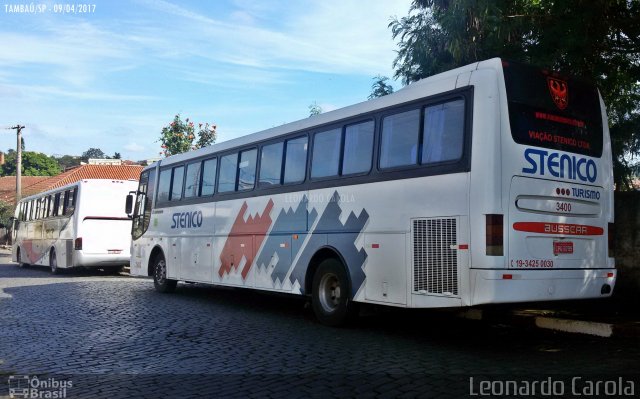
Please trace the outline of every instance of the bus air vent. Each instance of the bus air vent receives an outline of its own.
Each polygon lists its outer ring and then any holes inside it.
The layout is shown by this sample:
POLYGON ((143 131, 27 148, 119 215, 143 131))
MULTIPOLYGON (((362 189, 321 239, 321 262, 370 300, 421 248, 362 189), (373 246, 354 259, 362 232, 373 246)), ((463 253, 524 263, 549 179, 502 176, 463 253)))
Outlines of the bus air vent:
POLYGON ((458 263, 456 246, 457 242, 457 218, 431 218, 429 219, 412 219, 413 257, 413 291, 416 293, 458 296, 458 263))

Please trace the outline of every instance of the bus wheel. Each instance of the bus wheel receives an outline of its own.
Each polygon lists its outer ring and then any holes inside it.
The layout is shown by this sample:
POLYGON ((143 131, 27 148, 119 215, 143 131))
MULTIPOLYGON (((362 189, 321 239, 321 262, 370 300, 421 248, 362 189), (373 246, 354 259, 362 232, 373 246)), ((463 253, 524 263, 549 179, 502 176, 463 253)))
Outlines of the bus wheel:
POLYGON ((167 279, 166 274, 166 262, 164 256, 160 253, 155 259, 153 278, 154 278, 154 287, 158 292, 167 293, 173 292, 176 288, 177 282, 176 280, 167 279))
POLYGON ((18 246, 17 253, 17 259, 18 267, 25 268, 29 266, 29 264, 24 262, 23 262, 20 249, 18 246))
POLYGON ((57 265, 57 260, 55 248, 50 251, 50 265, 51 273, 54 274, 60 274, 60 270, 57 265))
POLYGON ((341 262, 335 259, 326 259, 320 263, 317 270, 314 275, 312 289, 312 304, 314 312, 318 320, 323 324, 330 326, 337 326, 344 325, 354 317, 357 311, 357 306, 349 297, 350 289, 349 282, 346 271, 341 262))

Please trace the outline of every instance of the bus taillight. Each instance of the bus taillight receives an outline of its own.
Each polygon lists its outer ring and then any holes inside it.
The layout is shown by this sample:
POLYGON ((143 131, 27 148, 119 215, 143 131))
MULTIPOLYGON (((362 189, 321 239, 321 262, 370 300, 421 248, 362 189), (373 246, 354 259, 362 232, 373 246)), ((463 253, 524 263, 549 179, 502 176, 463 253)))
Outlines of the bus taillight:
POLYGON ((608 256, 610 257, 614 257, 615 255, 615 224, 613 223, 608 223, 608 256))
POLYGON ((486 255, 491 256, 503 256, 504 252, 503 247, 503 215, 499 214, 486 214, 486 255))
POLYGON ((82 250, 83 245, 82 244, 82 239, 83 238, 79 237, 75 239, 74 244, 74 249, 77 250, 82 250))

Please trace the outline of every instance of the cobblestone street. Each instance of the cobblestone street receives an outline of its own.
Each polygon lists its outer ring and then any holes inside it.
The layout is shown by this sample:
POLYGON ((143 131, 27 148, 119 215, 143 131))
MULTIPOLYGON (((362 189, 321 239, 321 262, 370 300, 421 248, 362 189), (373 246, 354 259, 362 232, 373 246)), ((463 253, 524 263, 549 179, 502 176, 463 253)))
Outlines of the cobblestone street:
POLYGON ((462 397, 470 395, 470 378, 505 379, 546 378, 569 379, 573 376, 616 379, 620 376, 636 378, 640 371, 638 341, 631 340, 591 338, 452 319, 437 312, 393 310, 363 317, 350 328, 335 329, 319 325, 302 299, 262 294, 249 291, 180 284, 175 294, 165 295, 156 293, 150 280, 92 272, 75 272, 52 277, 46 268, 19 268, 2 256, 0 268, 0 397, 8 397, 8 378, 17 375, 37 375, 39 379, 69 380, 74 384, 65 391, 66 397, 361 397, 462 397))

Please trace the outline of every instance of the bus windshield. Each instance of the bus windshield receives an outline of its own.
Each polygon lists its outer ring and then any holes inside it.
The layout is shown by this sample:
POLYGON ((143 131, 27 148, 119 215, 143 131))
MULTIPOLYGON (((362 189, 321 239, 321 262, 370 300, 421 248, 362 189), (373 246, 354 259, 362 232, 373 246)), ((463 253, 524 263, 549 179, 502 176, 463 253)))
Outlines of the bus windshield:
POLYGON ((516 143, 553 149, 595 157, 602 156, 603 138, 602 118, 598 93, 594 86, 578 80, 562 77, 556 74, 529 66, 505 61, 503 66, 509 111, 509 116, 512 135, 516 143))

